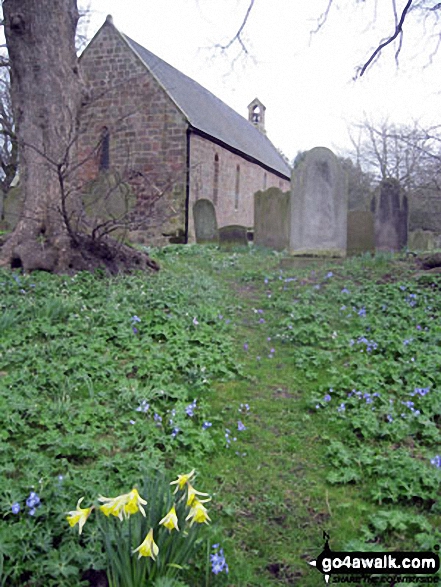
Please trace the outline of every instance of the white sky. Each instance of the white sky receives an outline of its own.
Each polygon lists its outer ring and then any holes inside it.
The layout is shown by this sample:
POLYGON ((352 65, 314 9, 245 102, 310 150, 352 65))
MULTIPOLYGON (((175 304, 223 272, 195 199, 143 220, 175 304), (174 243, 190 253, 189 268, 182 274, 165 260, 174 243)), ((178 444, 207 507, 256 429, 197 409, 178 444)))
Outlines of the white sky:
MULTIPOLYGON (((328 4, 328 0, 256 0, 244 37, 254 59, 238 60, 232 68, 234 50, 227 58, 214 51, 213 46, 234 36, 248 5, 248 0, 92 0, 92 18, 89 34, 93 35, 110 12, 117 28, 160 57, 201 84, 242 115, 247 117, 247 106, 256 96, 265 104, 267 133, 272 142, 292 160, 299 150, 306 150, 318 146, 328 146, 341 155, 350 145, 347 129, 349 123, 361 121, 365 114, 376 122, 388 117, 390 122, 405 124, 417 119, 426 124, 438 123, 437 112, 440 108, 440 72, 441 54, 427 67, 431 45, 429 36, 409 19, 398 71, 395 65, 393 45, 388 47, 379 61, 359 80, 352 82, 356 66, 364 62, 379 40, 389 35, 394 26, 390 0, 367 0, 363 3, 352 0, 338 0, 341 7, 333 8, 324 27, 311 38, 310 32, 316 27, 316 20, 328 4)), ((397 0, 398 12, 405 6, 405 0, 397 0)))

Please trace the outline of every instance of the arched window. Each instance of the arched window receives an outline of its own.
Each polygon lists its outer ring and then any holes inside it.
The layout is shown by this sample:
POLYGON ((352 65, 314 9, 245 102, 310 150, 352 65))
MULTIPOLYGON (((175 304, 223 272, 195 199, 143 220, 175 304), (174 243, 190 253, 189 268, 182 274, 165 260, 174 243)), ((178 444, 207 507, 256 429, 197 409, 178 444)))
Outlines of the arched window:
POLYGON ((235 191, 235 209, 237 212, 239 205, 240 185, 240 167, 241 166, 237 165, 236 170, 235 191))
POLYGON ((101 132, 100 146, 99 155, 99 170, 101 171, 108 170, 110 165, 110 137, 108 127, 104 126, 101 132))
POLYGON ((218 202, 219 180, 219 158, 218 154, 215 154, 214 161, 214 170, 213 191, 213 203, 215 206, 218 202))

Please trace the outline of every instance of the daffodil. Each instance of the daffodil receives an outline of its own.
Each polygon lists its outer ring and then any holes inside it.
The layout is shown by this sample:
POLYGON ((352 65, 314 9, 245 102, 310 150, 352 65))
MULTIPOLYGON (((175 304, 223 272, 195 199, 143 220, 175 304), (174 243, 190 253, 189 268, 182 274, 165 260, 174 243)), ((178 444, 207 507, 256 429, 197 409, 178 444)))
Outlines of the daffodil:
POLYGON ((133 549, 133 553, 138 552, 138 559, 142 557, 151 557, 154 561, 159 551, 159 549, 154 541, 153 536, 153 527, 149 532, 144 540, 139 547, 134 550, 133 549))
POLYGON ((168 514, 158 523, 164 525, 171 533, 171 530, 175 529, 179 531, 178 522, 175 506, 173 506, 168 513, 168 514))
POLYGON ((195 523, 204 523, 208 524, 208 521, 211 521, 208 515, 207 511, 202 502, 195 497, 193 500, 192 505, 189 514, 186 519, 186 521, 190 520, 190 527, 195 523))
POLYGON ((67 520, 70 526, 71 527, 75 526, 78 522, 79 526, 79 534, 81 534, 83 527, 89 516, 94 508, 94 506, 87 508, 81 508, 80 505, 84 498, 84 496, 78 500, 76 510, 68 512, 67 520))
POLYGON ((145 511, 143 507, 147 502, 141 498, 137 490, 134 487, 131 492, 118 496, 114 498, 110 498, 99 496, 98 500, 104 504, 100 506, 100 510, 107 516, 112 515, 119 518, 122 522, 123 515, 127 518, 131 515, 140 511, 145 518, 145 511))
POLYGON ((177 480, 170 483, 170 485, 177 484, 177 486, 174 493, 175 493, 179 490, 183 490, 188 481, 193 478, 195 472, 194 468, 190 473, 181 475, 178 475, 178 479, 177 480))
MULTIPOLYGON (((188 490, 186 506, 192 506, 193 503, 197 495, 208 497, 207 493, 200 492, 194 489, 190 483, 187 483, 187 492, 188 490)), ((206 500, 200 500, 199 499, 200 503, 206 503, 204 502, 210 501, 211 498, 210 498, 206 500)))
POLYGON ((136 488, 135 487, 132 491, 127 494, 127 501, 124 507, 124 513, 128 516, 137 512, 140 511, 143 516, 146 516, 143 506, 147 504, 147 501, 141 498, 136 488))
POLYGON ((98 501, 103 502, 103 505, 99 506, 101 511, 107 516, 111 515, 117 517, 122 521, 123 515, 124 506, 126 502, 126 495, 122 495, 114 498, 108 498, 101 496, 98 497, 98 501))

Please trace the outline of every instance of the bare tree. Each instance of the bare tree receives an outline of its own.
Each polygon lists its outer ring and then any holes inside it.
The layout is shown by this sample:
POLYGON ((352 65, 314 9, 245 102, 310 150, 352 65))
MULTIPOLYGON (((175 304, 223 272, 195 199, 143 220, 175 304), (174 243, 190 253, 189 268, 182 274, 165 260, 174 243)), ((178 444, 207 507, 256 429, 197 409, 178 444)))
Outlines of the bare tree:
MULTIPOLYGON (((39 269, 58 272, 80 269, 87 269, 100 264, 111 255, 112 250, 101 242, 99 247, 91 248, 89 239, 81 239, 74 235, 67 219, 79 208, 79 194, 71 193, 68 201, 65 197, 65 177, 76 161, 76 141, 80 124, 80 108, 87 102, 88 96, 79 71, 75 43, 79 15, 77 0, 3 0, 4 27, 11 73, 11 96, 17 139, 21 189, 24 195, 23 211, 15 228, 0 250, 0 266, 22 267, 26 270, 39 269), (43 239, 45 243, 44 248, 38 245, 43 239)), ((149 266, 148 256, 133 251, 132 260, 140 268, 149 266)), ((130 265, 130 252, 127 247, 120 255, 122 262, 130 265)))
POLYGON ((424 129, 416 121, 411 125, 404 125, 398 126, 385 120, 376 124, 366 119, 360 123, 352 125, 350 135, 354 150, 352 156, 363 169, 373 175, 376 180, 394 178, 408 191, 431 186, 437 189, 441 168, 441 128, 435 127, 424 129))
MULTIPOLYGON (((427 34, 430 29, 433 42, 432 49, 428 50, 428 60, 431 61, 441 42, 441 32, 438 31, 441 14, 441 3, 433 0, 405 0, 398 9, 398 0, 381 0, 382 3, 388 1, 390 8, 390 33, 384 38, 379 40, 376 47, 372 49, 364 62, 356 67, 355 78, 363 76, 369 68, 380 56, 385 49, 390 46, 395 47, 395 58, 397 62, 403 46, 405 29, 410 21, 416 22, 423 27, 423 34, 427 34)), ((255 5, 255 0, 247 0, 247 7, 244 12, 244 16, 235 33, 228 42, 216 46, 224 52, 237 45, 243 54, 248 55, 249 51, 244 38, 245 29, 252 16, 252 12, 255 5)), ((311 34, 317 33, 324 27, 333 8, 342 8, 346 10, 357 9, 357 3, 372 4, 376 9, 378 0, 327 0, 324 10, 317 16, 316 25, 311 34)))

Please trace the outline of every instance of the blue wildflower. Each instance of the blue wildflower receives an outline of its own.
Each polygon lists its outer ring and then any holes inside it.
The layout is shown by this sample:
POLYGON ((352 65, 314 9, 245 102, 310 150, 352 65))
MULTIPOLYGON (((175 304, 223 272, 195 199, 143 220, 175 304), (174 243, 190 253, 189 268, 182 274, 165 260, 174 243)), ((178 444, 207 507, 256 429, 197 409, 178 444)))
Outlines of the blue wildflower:
POLYGON ((338 412, 342 412, 345 411, 346 407, 345 409, 345 403, 341 403, 339 407, 337 409, 338 412))
POLYGON ((438 468, 441 468, 441 457, 440 455, 436 455, 435 457, 430 460, 431 464, 438 468))
POLYGON ((186 413, 189 417, 193 417, 194 416, 194 412, 197 406, 196 405, 197 400, 195 399, 194 401, 185 408, 186 413))
POLYGON ((14 502, 16 503, 12 504, 11 509, 13 514, 17 514, 19 513, 21 508, 20 509, 20 504, 18 502, 14 502))
POLYGON ((150 406, 150 404, 144 398, 141 403, 136 409, 137 412, 141 412, 145 413, 149 410, 150 406))
POLYGON ((239 431, 243 431, 246 430, 246 427, 239 419, 238 424, 238 429, 239 431))
POLYGON ((327 394, 324 397, 324 401, 328 402, 331 401, 332 397, 331 399, 331 395, 327 394))
POLYGON ((216 575, 221 572, 229 573, 229 569, 225 559, 224 552, 221 547, 218 552, 219 545, 214 545, 212 548, 216 550, 215 553, 210 555, 210 561, 212 565, 212 572, 216 575))
POLYGON ((27 507, 32 509, 33 508, 38 507, 40 504, 40 499, 36 492, 31 491, 26 501, 26 503, 27 507))
POLYGON ((202 424, 202 429, 205 430, 212 426, 212 423, 208 421, 204 421, 203 426, 202 424))

